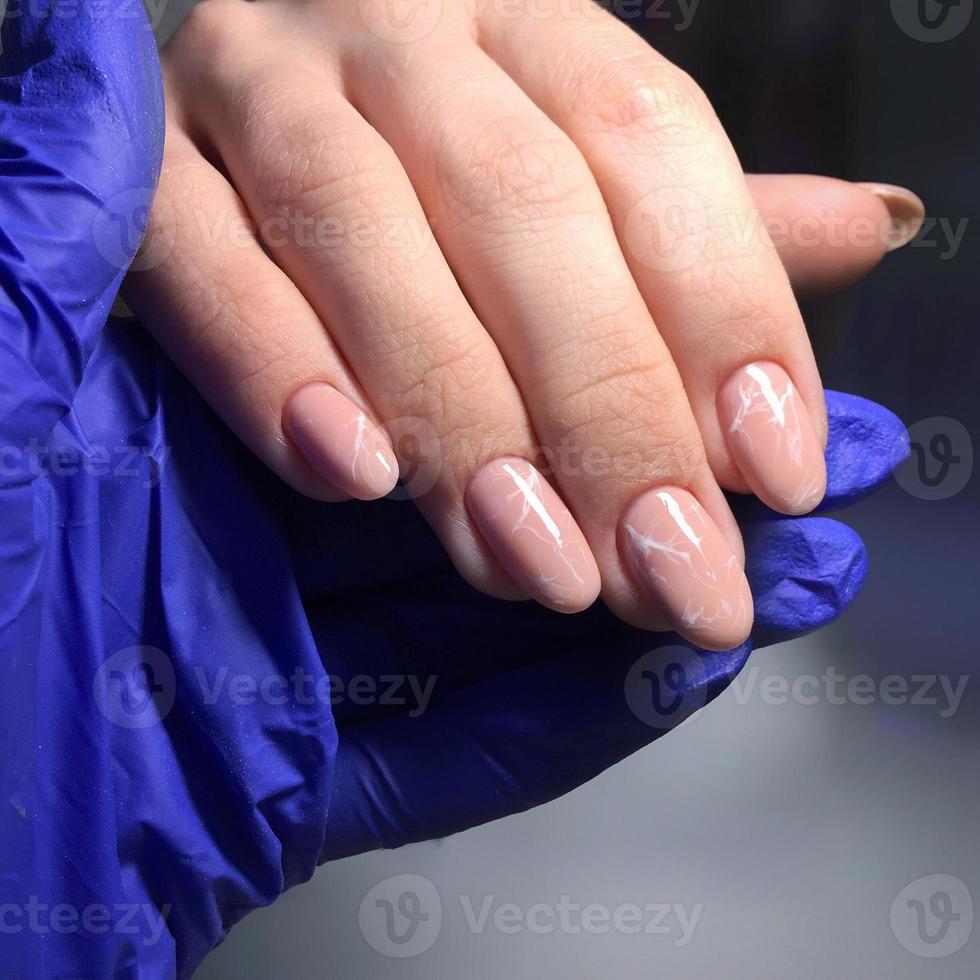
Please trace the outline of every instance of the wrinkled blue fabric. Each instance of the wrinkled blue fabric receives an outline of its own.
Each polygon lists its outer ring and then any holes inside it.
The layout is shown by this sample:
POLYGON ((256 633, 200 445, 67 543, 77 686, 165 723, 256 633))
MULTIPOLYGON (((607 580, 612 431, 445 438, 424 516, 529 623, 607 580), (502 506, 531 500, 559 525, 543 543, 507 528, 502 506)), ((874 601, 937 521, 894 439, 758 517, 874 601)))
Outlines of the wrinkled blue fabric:
MULTIPOLYGON (((749 656, 750 644, 725 654, 696 652, 677 638, 631 630, 599 607, 565 618, 528 603, 504 604, 479 595, 460 580, 411 504, 400 500, 325 506, 297 497, 241 446, 135 323, 105 318, 144 221, 162 150, 162 99, 153 40, 135 3, 131 16, 98 16, 80 4, 65 18, 21 11, 3 21, 0 72, 0 551, 0 975, 12 977, 186 977, 239 918, 310 876, 320 861, 451 833, 555 798, 650 742, 725 689, 749 656), (427 709, 350 693, 365 678, 381 687, 406 676, 435 683, 427 709), (649 661, 660 697, 653 717, 637 703, 636 664, 649 661), (228 684, 240 677, 277 683, 255 699, 228 684), (304 683, 288 692, 276 679, 297 677, 304 683), (321 696, 329 677, 343 697, 321 696)), ((827 517, 788 519, 738 500, 757 612, 753 643, 772 643, 819 627, 839 615, 859 590, 868 566, 855 533, 827 517)), ((887 410, 858 398, 830 392, 829 507, 843 506, 875 489, 906 454, 905 429, 887 410)))

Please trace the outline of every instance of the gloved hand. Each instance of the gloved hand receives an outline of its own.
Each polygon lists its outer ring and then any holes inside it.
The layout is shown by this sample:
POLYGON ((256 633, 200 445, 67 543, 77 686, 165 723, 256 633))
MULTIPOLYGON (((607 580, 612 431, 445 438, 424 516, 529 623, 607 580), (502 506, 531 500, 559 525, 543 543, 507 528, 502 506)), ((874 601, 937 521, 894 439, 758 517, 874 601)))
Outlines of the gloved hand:
MULTIPOLYGON (((648 742, 720 692, 748 656, 748 646, 726 654, 701 654, 671 638, 629 629, 600 608, 572 618, 484 598, 462 583, 410 505, 403 501, 323 507, 294 495, 243 448, 132 322, 98 331, 136 237, 110 233, 137 229, 159 157, 160 102, 151 40, 140 19, 90 17, 83 6, 72 19, 19 17, 4 20, 0 128, 0 276, 8 302, 0 311, 2 464, 0 502, 0 935, 4 972, 11 976, 160 977, 188 974, 241 916, 308 877, 319 860, 451 832, 553 798, 648 742)), ((767 643, 820 626, 842 611, 865 576, 864 548, 849 529, 823 518, 785 519, 747 501, 740 503, 757 611, 756 638, 767 643)), ((830 394, 829 507, 849 503, 881 482, 905 453, 903 428, 887 411, 860 399, 830 394)))
MULTIPOLYGON (((674 634, 649 634, 625 626, 600 605, 575 617, 561 617, 529 604, 506 606, 470 591, 427 545, 423 530, 409 530, 406 509, 397 505, 373 545, 356 544, 368 522, 352 520, 344 529, 301 508, 290 512, 297 568, 313 630, 339 699, 333 710, 340 736, 323 859, 440 836, 545 802, 581 784, 676 726, 724 690, 745 663, 751 649, 811 632, 838 617, 861 588, 867 569, 867 555, 858 536, 846 526, 824 517, 785 518, 750 498, 733 500, 747 548, 747 571, 757 608, 752 641, 726 654, 700 652, 674 634), (326 566, 319 555, 338 544, 338 532, 359 556, 357 568, 326 566), (357 678, 393 700, 402 699, 399 708, 356 704, 357 678), (385 550, 395 544, 400 567, 390 568, 383 592, 373 588, 385 550)), ((905 430, 890 412, 861 398, 828 391, 830 438, 827 453, 829 488, 822 510, 850 505, 885 480, 906 453, 905 430)))
MULTIPOLYGON (((98 473, 119 468, 126 443, 111 442, 112 460, 71 413, 121 280, 140 240, 162 160, 163 126, 162 90, 155 44, 139 0, 120 0, 109 5, 0 4, 0 965, 0 974, 11 977, 144 975, 131 939, 117 928, 126 911, 112 907, 131 891, 133 873, 119 862, 129 844, 118 826, 113 787, 118 772, 100 732, 90 724, 92 660, 106 654, 91 626, 101 614, 103 556, 99 552, 98 473), (52 458, 50 448, 69 443, 82 449, 82 456, 52 458), (110 910, 110 920, 99 919, 100 906, 110 910)), ((126 396, 105 377, 101 411, 112 413, 114 400, 126 396)), ((161 948, 162 962, 172 963, 172 950, 161 948)))

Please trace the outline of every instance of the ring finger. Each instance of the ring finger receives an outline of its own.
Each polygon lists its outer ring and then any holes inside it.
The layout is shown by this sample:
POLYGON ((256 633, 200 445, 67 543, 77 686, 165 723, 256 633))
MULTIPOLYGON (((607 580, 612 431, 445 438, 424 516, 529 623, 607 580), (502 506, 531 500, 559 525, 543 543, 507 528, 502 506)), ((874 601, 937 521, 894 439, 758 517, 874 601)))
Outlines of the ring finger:
POLYGON ((822 499, 827 484, 822 450, 827 430, 822 388, 803 322, 787 277, 752 200, 738 160, 708 100, 694 82, 613 17, 596 12, 585 32, 579 18, 562 16, 558 0, 541 0, 539 16, 504 16, 490 5, 480 34, 487 50, 581 149, 600 187, 631 271, 677 365, 699 425, 713 473, 727 490, 752 490, 774 509, 791 514, 807 513, 822 499), (573 67, 561 73, 549 69, 558 60, 573 67))

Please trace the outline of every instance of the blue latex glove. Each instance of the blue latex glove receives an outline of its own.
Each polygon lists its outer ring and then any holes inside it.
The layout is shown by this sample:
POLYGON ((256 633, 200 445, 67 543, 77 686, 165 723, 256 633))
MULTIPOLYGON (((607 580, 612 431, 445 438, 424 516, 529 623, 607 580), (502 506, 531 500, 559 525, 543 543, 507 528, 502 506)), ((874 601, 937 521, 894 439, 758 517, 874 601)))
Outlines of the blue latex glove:
MULTIPOLYGON (((130 323, 101 324, 133 242, 140 206, 160 162, 162 115, 154 48, 142 19, 94 18, 80 5, 76 17, 34 19, 23 11, 3 24, 0 84, 0 277, 7 302, 0 309, 0 425, 3 429, 0 494, 0 962, 9 977, 185 977, 241 916, 310 876, 319 860, 445 834, 554 798, 649 742, 723 690, 748 656, 748 645, 728 654, 701 654, 668 637, 633 631, 599 608, 569 619, 528 604, 503 604, 479 595, 460 581, 411 504, 399 501, 323 506, 298 498, 248 454, 147 338, 130 323), (358 677, 388 685, 388 675, 411 675, 421 687, 437 677, 427 708, 352 701, 358 677), (347 697, 334 706, 324 694, 330 674, 347 697), (300 677, 300 691, 266 682, 300 677), (237 686, 243 676, 265 693, 237 686)), ((757 610, 755 641, 770 642, 816 628, 840 613, 861 586, 867 559, 855 534, 833 520, 781 518, 746 500, 740 504, 757 610)), ((830 393, 829 506, 848 504, 881 483, 905 453, 905 431, 889 412, 863 400, 830 393)))

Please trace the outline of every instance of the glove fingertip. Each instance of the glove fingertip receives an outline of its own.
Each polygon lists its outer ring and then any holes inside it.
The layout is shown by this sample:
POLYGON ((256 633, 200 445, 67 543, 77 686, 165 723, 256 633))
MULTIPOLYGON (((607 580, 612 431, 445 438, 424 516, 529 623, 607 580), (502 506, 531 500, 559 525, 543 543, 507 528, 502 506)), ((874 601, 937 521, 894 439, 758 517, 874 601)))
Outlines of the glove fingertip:
POLYGON ((855 502, 868 495, 889 479, 892 473, 909 455, 909 440, 907 430, 901 420, 889 410, 867 399, 841 392, 827 391, 826 396, 830 433, 826 455, 827 467, 827 494, 818 510, 823 511, 855 502))
POLYGON ((867 575, 868 557, 864 544, 856 532, 839 522, 824 518, 804 518, 791 521, 768 522, 753 527, 746 542, 749 553, 746 570, 755 597, 756 619, 752 637, 755 647, 784 641, 816 630, 841 616, 860 591, 867 575))

